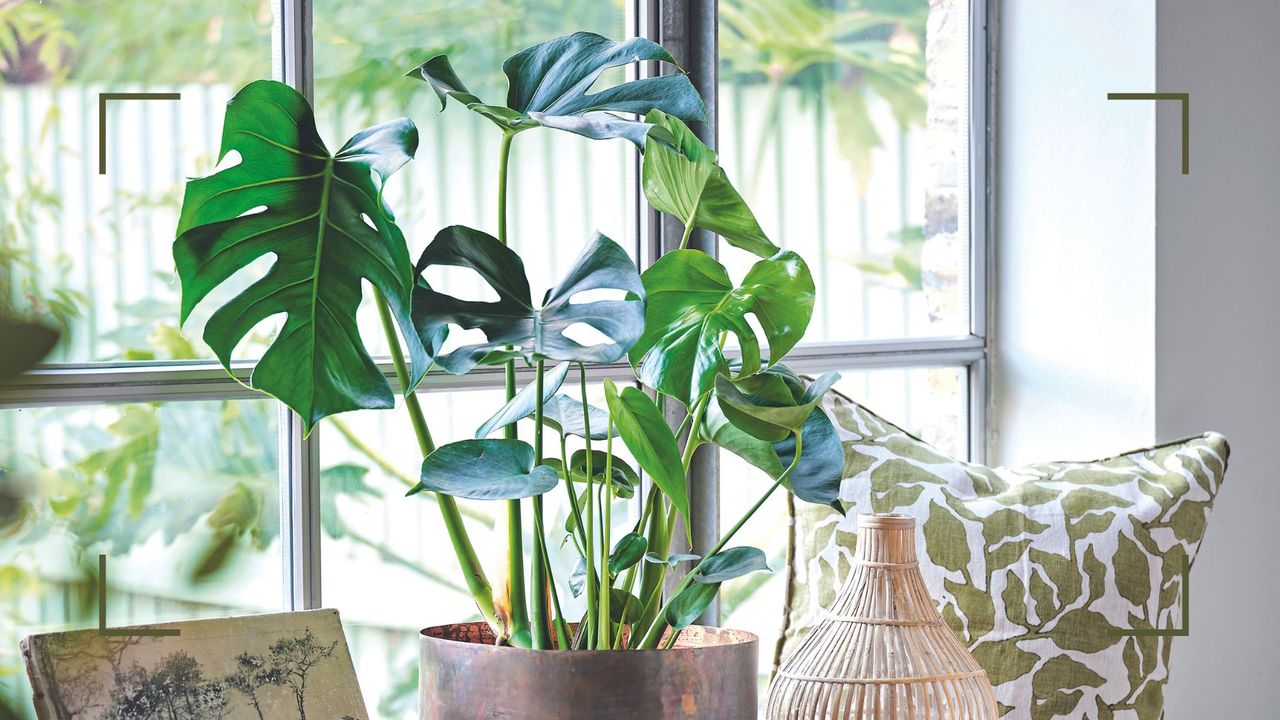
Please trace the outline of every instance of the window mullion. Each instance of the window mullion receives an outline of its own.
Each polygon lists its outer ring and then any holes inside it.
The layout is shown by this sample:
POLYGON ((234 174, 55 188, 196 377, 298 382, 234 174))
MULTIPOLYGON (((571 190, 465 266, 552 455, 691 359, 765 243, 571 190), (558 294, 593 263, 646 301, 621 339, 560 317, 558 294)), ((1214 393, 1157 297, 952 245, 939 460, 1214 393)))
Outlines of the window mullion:
MULTIPOLYGON (((318 608, 321 604, 321 527, 318 442, 319 428, 313 428, 309 436, 305 434, 302 420, 298 414, 281 405, 280 474, 282 544, 286 605, 295 610, 318 608)), ((276 77, 312 101, 314 93, 313 78, 312 0, 279 0, 276 77)))

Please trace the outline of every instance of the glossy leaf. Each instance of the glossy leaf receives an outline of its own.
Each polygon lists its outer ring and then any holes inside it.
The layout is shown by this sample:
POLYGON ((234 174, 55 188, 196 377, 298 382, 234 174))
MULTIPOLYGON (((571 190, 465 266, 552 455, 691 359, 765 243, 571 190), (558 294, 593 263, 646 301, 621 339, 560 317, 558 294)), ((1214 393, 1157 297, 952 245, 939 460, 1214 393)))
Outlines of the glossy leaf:
MULTIPOLYGON (((635 488, 641 484, 637 472, 625 461, 615 456, 608 466, 611 471, 614 493, 616 497, 626 499, 634 496, 635 488)), ((587 453, 584 448, 574 452, 570 459, 570 471, 569 478, 574 482, 585 483, 587 479, 586 466, 587 453)), ((592 464, 592 473, 595 482, 603 482, 608 454, 600 450, 593 450, 591 454, 592 464)))
POLYGON ((522 440, 504 439, 462 440, 441 446, 425 458, 422 464, 421 480, 408 494, 429 490, 456 497, 479 500, 499 500, 523 498, 544 493, 554 488, 559 480, 556 470, 546 465, 534 465, 534 448, 522 440))
MULTIPOLYGON (((580 399, 561 394, 554 397, 545 404, 543 418, 546 425, 563 434, 585 437, 587 432, 583 417, 583 405, 580 399)), ((588 404, 587 409, 590 425, 590 437, 594 440, 605 440, 610 434, 617 435, 616 427, 610 430, 609 415, 605 410, 588 404)))
POLYGON ((797 399, 791 392, 779 392, 778 388, 759 382, 742 382, 749 392, 743 392, 739 384, 724 376, 717 376, 716 381, 715 399, 725 417, 736 426, 754 437, 771 442, 782 441, 801 429, 822 397, 840 376, 838 372, 829 372, 815 381, 797 399), (748 394, 752 390, 765 390, 767 395, 748 394))
POLYGON ((242 162, 187 184, 173 252, 182 288, 181 316, 184 322, 201 300, 247 265, 268 254, 276 257, 269 271, 215 311, 205 327, 204 338, 228 370, 234 348, 259 322, 283 312, 284 324, 252 372, 250 386, 275 396, 301 415, 307 431, 324 416, 356 409, 394 407, 392 390, 362 342, 355 317, 366 280, 381 292, 404 332, 413 363, 412 387, 425 372, 430 358, 412 330, 409 313, 413 277, 405 241, 382 197, 383 184, 416 150, 419 134, 407 118, 369 128, 352 137, 336 154, 330 154, 316 131, 313 113, 303 97, 282 82, 260 81, 247 85, 227 104, 220 159, 236 151, 242 162))
POLYGON ((435 56, 408 73, 432 85, 443 106, 451 97, 498 125, 504 132, 513 133, 541 126, 568 131, 594 139, 624 138, 643 146, 649 125, 613 113, 644 114, 656 109, 685 119, 700 120, 705 118, 705 108, 695 89, 683 72, 631 81, 592 93, 588 92, 605 70, 639 61, 654 61, 675 65, 673 57, 660 45, 642 37, 616 42, 593 33, 578 32, 541 43, 511 56, 502 64, 509 88, 505 107, 484 103, 467 89, 445 56, 435 56))
POLYGON ((615 623, 620 623, 626 621, 634 622, 643 612, 643 604, 639 598, 621 588, 614 587, 610 589, 610 612, 611 620, 615 623))
POLYGON ((608 567, 610 575, 616 575, 639 563, 645 557, 648 544, 647 539, 642 535, 632 532, 622 537, 615 545, 608 561, 608 567))
POLYGON ((783 357, 803 336, 811 317, 814 301, 814 285, 808 269, 798 255, 787 250, 755 264, 738 287, 734 287, 724 267, 706 253, 692 250, 677 250, 664 255, 642 275, 647 295, 645 332, 631 348, 630 357, 642 382, 662 392, 690 403, 712 388, 716 374, 729 374, 729 367, 721 348, 720 335, 726 333, 736 336, 742 355, 739 376, 751 375, 783 357), (768 358, 762 360, 760 342, 746 316, 754 314, 766 336, 768 358))
POLYGON ((655 126, 646 141, 642 169, 642 179, 645 196, 651 206, 660 211, 675 216, 685 225, 705 229, 719 235, 732 245, 762 257, 771 257, 780 250, 764 233, 751 210, 729 180, 725 172, 717 163, 716 153, 698 139, 683 122, 656 109, 646 116, 646 120, 655 126))
POLYGON ((705 584, 701 583, 693 583, 687 587, 665 604, 664 619, 670 627, 672 632, 678 632, 696 621, 709 606, 715 597, 719 587, 718 583, 705 584))
MULTIPOLYGON (((777 401, 787 398, 809 399, 814 403, 802 428, 803 449, 800 461, 788 477, 786 485, 798 498, 807 502, 832 506, 843 513, 837 498, 843 477, 844 455, 842 443, 830 419, 820 406, 820 400, 835 378, 830 373, 820 381, 806 386, 801 378, 782 365, 776 365, 766 371, 739 381, 737 385, 750 388, 755 394, 777 401)), ((794 434, 774 444, 753 436, 731 423, 722 411, 720 403, 711 403, 700 431, 706 440, 739 456, 776 480, 793 461, 795 450, 794 434)))
MULTIPOLYGON (((496 430, 535 414, 537 389, 536 382, 531 381, 496 413, 477 429, 475 435, 477 439, 486 437, 496 430)), ((566 361, 545 372, 543 380, 543 398, 545 415, 545 403, 551 399, 563 384, 571 365, 566 361)))
POLYGON ((605 379, 605 393, 611 415, 622 439, 641 467, 684 517, 688 517, 689 509, 686 485, 680 450, 675 437, 656 404, 647 394, 635 387, 626 387, 620 393, 614 381, 605 379))
POLYGON ((758 548, 742 546, 727 549, 719 552, 703 561, 695 572, 694 579, 697 584, 717 584, 757 571, 770 572, 765 553, 758 548))
POLYGON ((441 230, 419 259, 416 270, 419 275, 432 266, 468 267, 478 273, 499 297, 497 301, 467 301, 434 290, 424 281, 418 281, 413 300, 413 323, 424 344, 436 341, 450 325, 483 331, 487 341, 460 347, 437 355, 436 362, 450 373, 463 374, 508 344, 517 348, 526 358, 608 364, 622 358, 644 329, 643 285, 632 260, 618 244, 598 232, 560 283, 546 294, 541 308, 534 308, 522 260, 508 247, 488 234, 463 226, 452 226, 441 230), (608 340, 585 346, 564 333, 579 324, 590 326, 608 340), (624 292, 626 298, 575 302, 576 296, 601 289, 624 292))

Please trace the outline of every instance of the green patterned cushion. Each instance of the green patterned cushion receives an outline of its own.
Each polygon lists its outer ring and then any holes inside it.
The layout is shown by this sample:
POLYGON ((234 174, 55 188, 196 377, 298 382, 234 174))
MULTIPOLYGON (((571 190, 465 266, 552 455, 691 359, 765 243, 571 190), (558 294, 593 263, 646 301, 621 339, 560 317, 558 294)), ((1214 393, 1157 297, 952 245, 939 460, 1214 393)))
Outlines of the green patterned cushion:
POLYGON ((849 510, 844 517, 825 507, 798 503, 794 508, 786 628, 777 652, 780 659, 794 649, 832 602, 854 555, 856 514, 870 512, 908 513, 919 521, 921 569, 945 619, 987 671, 996 689, 1004 718, 1037 720, 1055 718, 1158 720, 1163 713, 1163 686, 1167 680, 1171 638, 1153 635, 1125 636, 1122 631, 1181 628, 1181 580, 1203 537, 1208 513, 1226 468, 1229 447, 1222 436, 1212 433, 1092 462, 1055 462, 1016 468, 990 468, 953 459, 856 404, 833 394, 826 403, 845 444, 845 473, 840 497, 849 510))

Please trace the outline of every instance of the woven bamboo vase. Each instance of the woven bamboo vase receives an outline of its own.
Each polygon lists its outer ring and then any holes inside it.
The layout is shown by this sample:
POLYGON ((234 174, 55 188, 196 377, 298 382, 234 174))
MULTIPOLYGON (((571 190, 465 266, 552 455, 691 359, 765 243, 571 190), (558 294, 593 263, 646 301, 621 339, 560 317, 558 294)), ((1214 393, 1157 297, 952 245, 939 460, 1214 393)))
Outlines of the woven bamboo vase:
POLYGON ((919 571, 915 543, 915 519, 905 515, 861 515, 853 571, 827 615, 779 669, 771 685, 766 705, 767 720, 995 720, 998 716, 993 689, 984 671, 942 620, 919 571))

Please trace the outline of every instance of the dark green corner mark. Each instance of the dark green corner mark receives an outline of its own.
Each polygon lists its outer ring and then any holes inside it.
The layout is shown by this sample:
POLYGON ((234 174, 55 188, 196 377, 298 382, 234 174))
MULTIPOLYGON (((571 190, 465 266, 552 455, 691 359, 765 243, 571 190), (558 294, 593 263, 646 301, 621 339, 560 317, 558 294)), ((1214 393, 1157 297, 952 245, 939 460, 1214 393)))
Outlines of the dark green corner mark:
POLYGON ((106 555, 99 554, 98 593, 99 623, 98 634, 103 637, 162 637, 177 636, 181 635, 181 630, 176 628, 162 629, 107 629, 106 624, 106 584, 106 568, 107 560, 106 555))
POLYGON ((180 93, 146 93, 142 92, 128 93, 99 93, 98 104, 98 142, 99 146, 98 163, 98 175, 106 174, 106 108, 108 100, 180 100, 180 93))
POLYGON ((1107 100, 1181 100, 1181 141, 1182 161, 1181 174, 1185 175, 1189 174, 1189 93, 1184 92, 1125 93, 1119 92, 1107 93, 1107 100))
POLYGON ((1181 577, 1181 628, 1166 629, 1148 628, 1124 630, 1113 628, 1111 632, 1115 636, 1134 637, 1185 637, 1189 635, 1189 604, 1190 596, 1189 583, 1190 561, 1188 557, 1183 556, 1183 569, 1181 577))

